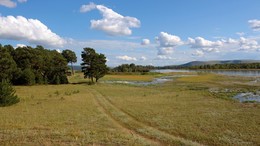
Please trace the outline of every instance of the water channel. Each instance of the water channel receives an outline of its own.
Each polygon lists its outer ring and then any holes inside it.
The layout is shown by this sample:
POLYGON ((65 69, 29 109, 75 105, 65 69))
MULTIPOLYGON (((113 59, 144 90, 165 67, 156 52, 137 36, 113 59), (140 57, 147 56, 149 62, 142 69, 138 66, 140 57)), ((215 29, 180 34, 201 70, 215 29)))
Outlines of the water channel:
POLYGON ((172 72, 196 72, 209 73, 213 73, 226 75, 233 76, 237 76, 254 77, 260 77, 260 70, 185 70, 179 69, 181 70, 177 69, 164 69, 160 70, 152 70, 151 72, 169 73, 172 72))

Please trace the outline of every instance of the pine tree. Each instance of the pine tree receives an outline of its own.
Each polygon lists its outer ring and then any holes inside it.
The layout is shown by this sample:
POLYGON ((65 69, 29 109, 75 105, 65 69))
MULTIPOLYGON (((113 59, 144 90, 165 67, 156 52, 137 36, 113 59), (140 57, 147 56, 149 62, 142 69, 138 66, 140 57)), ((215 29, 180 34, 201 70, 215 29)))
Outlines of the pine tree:
POLYGON ((96 82, 101 78, 107 73, 108 69, 106 65, 106 58, 104 54, 100 54, 96 53, 94 49, 90 48, 84 48, 84 50, 81 55, 83 63, 81 64, 82 68, 82 70, 84 73, 84 77, 87 78, 91 79, 92 84, 94 81, 94 77, 96 82))
POLYGON ((10 83, 11 82, 9 82, 6 80, 2 80, 0 83, 0 107, 13 105, 14 104, 18 103, 20 100, 16 94, 15 96, 15 91, 10 83))

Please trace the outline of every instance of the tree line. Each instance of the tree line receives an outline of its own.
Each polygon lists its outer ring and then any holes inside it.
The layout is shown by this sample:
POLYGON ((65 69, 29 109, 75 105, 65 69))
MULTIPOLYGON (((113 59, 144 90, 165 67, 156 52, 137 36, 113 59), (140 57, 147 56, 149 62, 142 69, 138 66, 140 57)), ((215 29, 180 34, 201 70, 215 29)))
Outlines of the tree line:
POLYGON ((156 69, 192 69, 190 70, 195 69, 260 69, 260 63, 229 63, 225 64, 213 64, 209 65, 211 64, 202 65, 188 66, 184 66, 180 65, 170 66, 156 67, 156 69))
POLYGON ((260 63, 240 63, 238 64, 220 64, 208 65, 192 66, 187 69, 260 69, 260 63))
MULTIPOLYGON (((19 96, 15 95, 15 91, 11 85, 23 85, 46 84, 68 84, 67 74, 68 68, 67 64, 70 63, 71 64, 72 74, 74 73, 72 64, 76 62, 77 58, 74 52, 70 50, 64 50, 61 54, 55 50, 48 50, 41 46, 37 46, 34 48, 29 46, 21 47, 14 49, 11 45, 7 45, 3 46, 0 43, 0 106, 7 106, 20 102, 19 96)), ((104 54, 100 54, 95 52, 94 48, 84 48, 81 55, 83 63, 81 64, 83 73, 85 78, 89 78, 93 84, 94 82, 94 78, 96 82, 101 78, 107 73, 108 69, 106 65, 106 58, 104 54)))
MULTIPOLYGON (((4 46, 0 45, 0 80, 6 80, 10 81, 13 85, 22 85, 45 84, 64 84, 68 83, 68 81, 66 73, 68 69, 67 65, 69 61, 60 53, 55 50, 48 50, 41 46, 36 46, 35 48, 28 46, 23 47, 19 47, 15 49, 10 45, 6 45, 4 46)), ((76 60, 72 60, 73 63, 76 60)))
POLYGON ((150 65, 146 66, 138 65, 136 65, 133 63, 129 64, 123 64, 116 67, 112 69, 111 68, 111 72, 139 72, 143 73, 148 72, 153 69, 155 69, 155 67, 150 65))

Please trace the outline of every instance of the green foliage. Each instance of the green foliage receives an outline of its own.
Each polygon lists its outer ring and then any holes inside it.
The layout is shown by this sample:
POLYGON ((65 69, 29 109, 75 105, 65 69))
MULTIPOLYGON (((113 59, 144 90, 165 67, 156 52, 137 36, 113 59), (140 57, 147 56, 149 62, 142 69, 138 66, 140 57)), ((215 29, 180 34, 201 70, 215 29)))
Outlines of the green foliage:
POLYGON ((67 69, 68 69, 67 65, 67 61, 61 54, 56 51, 53 51, 45 49, 41 46, 37 46, 35 49, 29 46, 25 47, 18 47, 15 51, 11 45, 3 46, 5 47, 0 46, 0 79, 6 79, 11 80, 13 84, 20 85, 32 85, 36 83, 39 84, 67 84, 68 80, 66 74, 67 69))
POLYGON ((16 84, 23 85, 31 85, 35 84, 35 75, 33 71, 29 68, 25 68, 27 69, 23 70, 20 76, 16 81, 16 84))
POLYGON ((87 78, 91 79, 92 84, 93 83, 95 77, 96 82, 105 75, 108 71, 108 69, 106 65, 106 58, 104 54, 100 54, 96 53, 94 49, 92 48, 84 48, 84 50, 81 55, 83 63, 81 64, 82 68, 82 72, 84 72, 84 77, 87 78))
POLYGON ((71 69, 73 74, 74 74, 73 63, 76 63, 77 62, 77 58, 75 52, 72 51, 67 49, 68 50, 63 50, 62 52, 62 56, 66 59, 68 63, 71 63, 71 69))
POLYGON ((148 72, 152 69, 156 69, 155 68, 154 66, 148 66, 136 65, 132 63, 130 64, 123 64, 116 67, 111 70, 113 72, 139 72, 144 73, 148 72))
POLYGON ((44 78, 38 71, 35 75, 35 83, 40 84, 44 84, 45 83, 44 78))
POLYGON ((17 96, 16 94, 15 96, 15 91, 11 85, 7 80, 2 80, 0 83, 0 106, 9 106, 19 102, 20 100, 17 96))
POLYGON ((13 59, 13 58, 10 53, 10 52, 11 51, 6 48, 0 47, 0 80, 6 79, 9 80, 13 79, 13 74, 17 71, 17 67, 16 63, 13 59))
POLYGON ((66 75, 66 73, 67 69, 68 69, 66 60, 61 54, 56 51, 51 51, 50 53, 51 55, 50 60, 50 64, 48 66, 46 74, 48 78, 50 83, 53 84, 67 84, 68 82, 66 75))
POLYGON ((77 58, 75 52, 72 51, 67 49, 68 50, 63 50, 62 53, 63 57, 67 60, 68 63, 73 63, 77 62, 77 58))
POLYGON ((194 66, 188 68, 190 69, 260 69, 260 63, 241 63, 237 64, 220 64, 208 65, 194 66))

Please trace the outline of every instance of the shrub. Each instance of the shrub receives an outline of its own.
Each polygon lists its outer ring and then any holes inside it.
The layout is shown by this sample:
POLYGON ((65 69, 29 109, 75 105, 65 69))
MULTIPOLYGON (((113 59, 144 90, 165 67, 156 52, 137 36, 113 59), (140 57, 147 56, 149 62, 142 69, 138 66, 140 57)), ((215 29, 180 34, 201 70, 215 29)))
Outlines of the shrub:
POLYGON ((0 83, 0 105, 1 107, 5 106, 9 106, 19 102, 20 100, 16 94, 15 96, 15 91, 10 83, 11 82, 9 82, 6 80, 2 80, 0 83))

